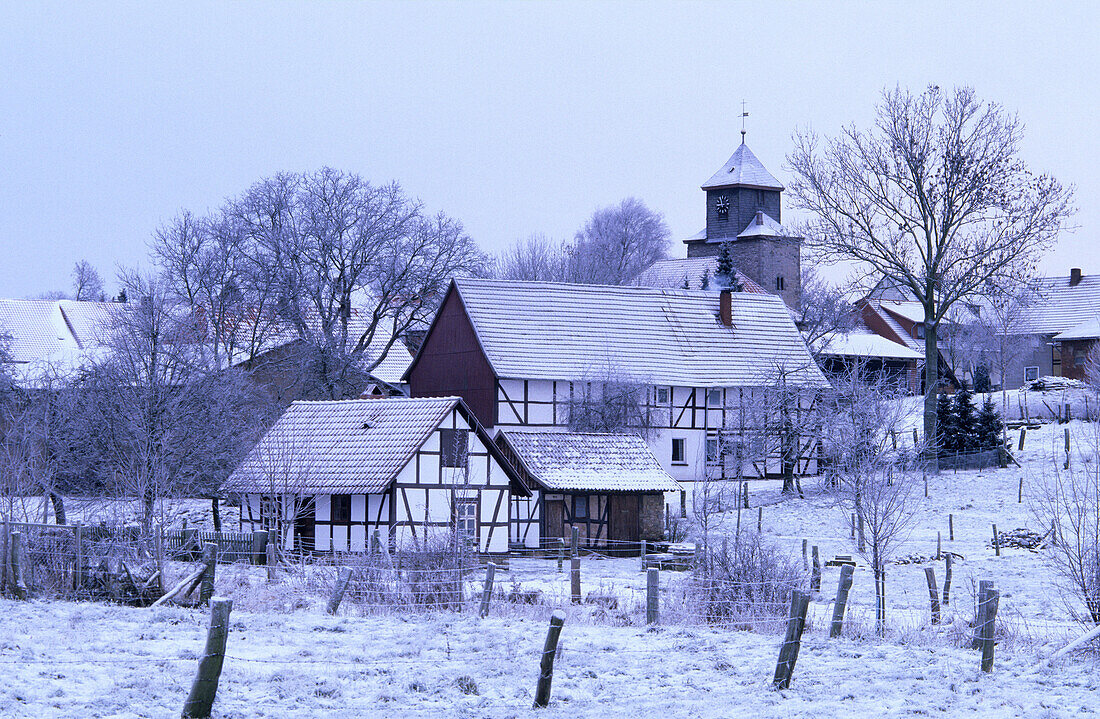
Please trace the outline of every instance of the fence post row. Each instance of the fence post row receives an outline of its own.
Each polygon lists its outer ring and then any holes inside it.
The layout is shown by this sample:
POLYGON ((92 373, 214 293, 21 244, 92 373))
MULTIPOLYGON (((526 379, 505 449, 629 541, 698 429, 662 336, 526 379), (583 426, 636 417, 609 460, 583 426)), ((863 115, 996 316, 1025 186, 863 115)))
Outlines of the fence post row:
POLYGON ((946 556, 945 578, 943 588, 943 605, 948 607, 950 600, 950 590, 952 577, 953 559, 953 555, 949 552, 946 556))
POLYGON ((933 567, 924 568, 929 595, 931 611, 931 624, 937 625, 941 622, 939 592, 933 567))
POLYGON ((646 614, 646 623, 652 625, 659 623, 659 569, 655 567, 647 570, 647 591, 646 614))
POLYGON ((995 623, 999 602, 999 592, 991 587, 986 594, 985 599, 986 608, 983 613, 983 623, 981 627, 981 643, 982 647, 981 670, 985 672, 991 672, 993 667, 995 642, 995 623))
POLYGON ((334 589, 327 606, 326 610, 328 614, 335 615, 344 596, 350 580, 352 572, 350 568, 342 568, 339 573, 334 589))
POLYGON ((479 614, 481 618, 487 617, 489 613, 489 609, 493 586, 496 566, 492 561, 486 564, 486 572, 479 614))

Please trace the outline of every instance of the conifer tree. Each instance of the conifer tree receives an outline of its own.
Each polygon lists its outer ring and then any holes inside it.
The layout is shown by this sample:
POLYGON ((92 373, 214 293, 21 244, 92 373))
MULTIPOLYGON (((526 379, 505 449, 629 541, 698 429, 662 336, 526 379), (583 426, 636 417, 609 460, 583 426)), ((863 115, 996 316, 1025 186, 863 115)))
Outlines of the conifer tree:
POLYGON ((957 452, 969 451, 977 448, 977 432, 975 412, 973 402, 973 395, 965 386, 958 389, 954 398, 954 425, 955 433, 953 450, 957 452))
POLYGON ((976 418, 976 432, 980 449, 996 449, 1000 444, 1004 427, 1001 419, 995 409, 991 397, 986 397, 976 418))
POLYGON ((937 397, 936 413, 937 417, 936 423, 937 445, 941 454, 954 450, 953 444, 957 435, 957 427, 954 406, 949 396, 945 393, 940 393, 937 397))
POLYGON ((709 267, 705 269, 700 281, 701 285, 700 289, 705 290, 709 289, 710 283, 710 271, 709 267))

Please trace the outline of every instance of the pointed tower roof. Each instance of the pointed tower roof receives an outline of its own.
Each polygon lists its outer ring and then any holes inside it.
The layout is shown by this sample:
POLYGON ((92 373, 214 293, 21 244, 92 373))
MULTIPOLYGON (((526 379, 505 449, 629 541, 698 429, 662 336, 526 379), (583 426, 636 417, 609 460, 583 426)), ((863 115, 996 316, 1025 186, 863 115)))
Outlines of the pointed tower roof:
POLYGON ((743 141, 727 162, 707 182, 702 185, 702 189, 707 190, 724 187, 739 186, 783 191, 784 187, 779 182, 762 164, 743 141))

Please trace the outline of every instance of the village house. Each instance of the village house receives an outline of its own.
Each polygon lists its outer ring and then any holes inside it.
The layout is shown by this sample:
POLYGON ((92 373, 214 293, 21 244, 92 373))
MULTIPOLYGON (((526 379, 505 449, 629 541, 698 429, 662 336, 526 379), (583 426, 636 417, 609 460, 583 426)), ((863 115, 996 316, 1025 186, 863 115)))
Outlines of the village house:
POLYGON ((547 431, 627 431, 643 434, 662 468, 686 490, 665 500, 685 506, 695 484, 729 472, 722 456, 747 413, 753 418, 749 430, 762 437, 777 423, 769 416, 768 391, 780 385, 801 394, 789 418, 800 433, 797 451, 785 456, 798 466, 784 467, 779 438, 771 436, 744 455, 742 470, 747 477, 816 471, 816 439, 808 428, 800 427, 796 415, 829 385, 811 356, 782 300, 775 295, 725 291, 696 291, 457 278, 452 283, 416 357, 405 376, 414 397, 459 395, 487 430, 534 428, 547 431), (616 429, 598 421, 605 406, 630 415, 616 429))
POLYGON ((512 545, 525 548, 565 546, 575 526, 583 545, 617 553, 637 551, 641 541, 658 541, 665 538, 664 514, 664 492, 680 492, 683 488, 663 469, 645 441, 639 436, 626 434, 561 432, 526 429, 498 431, 496 443, 513 464, 530 491, 530 496, 513 495, 512 545))
POLYGON ((221 493, 241 498, 241 531, 277 530, 284 548, 305 552, 367 552, 375 536, 393 550, 414 547, 455 533, 481 555, 506 554, 509 548, 509 513, 513 498, 530 496, 515 470, 459 397, 432 398, 388 398, 319 402, 299 401, 292 404, 221 487, 221 493))

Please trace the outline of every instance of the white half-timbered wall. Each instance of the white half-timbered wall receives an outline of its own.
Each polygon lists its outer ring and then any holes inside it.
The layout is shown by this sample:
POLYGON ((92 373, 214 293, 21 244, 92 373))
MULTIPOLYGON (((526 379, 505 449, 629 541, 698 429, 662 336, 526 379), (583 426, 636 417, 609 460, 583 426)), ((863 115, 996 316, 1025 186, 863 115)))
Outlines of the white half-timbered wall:
POLYGON ((512 496, 511 531, 511 543, 530 549, 539 549, 541 538, 541 513, 540 490, 536 488, 530 488, 531 497, 512 496))
MULTIPOLYGON (((455 524, 456 504, 471 503, 476 505, 476 546, 480 553, 503 554, 508 552, 510 488, 509 476, 456 408, 424 442, 384 494, 351 494, 351 522, 333 522, 329 494, 313 494, 315 543, 316 551, 367 551, 374 530, 379 530, 380 540, 397 549, 416 546, 426 539, 449 534, 455 524), (441 433, 443 429, 467 430, 467 467, 443 467, 441 450, 441 433)), ((248 494, 242 508, 241 531, 264 529, 261 519, 261 494, 248 494)), ((285 509, 286 524, 292 526, 296 497, 287 497, 280 503, 285 509)), ((295 545, 290 529, 282 541, 288 549, 295 545)))
MULTIPOLYGON (((764 432, 764 427, 775 427, 777 423, 763 388, 660 386, 646 388, 646 410, 653 426, 647 441, 662 467, 675 479, 686 486, 689 497, 694 482, 737 476, 729 457, 714 456, 713 445, 722 434, 727 441, 744 426, 754 438, 746 441, 746 455, 742 471, 744 477, 755 478, 782 474, 782 452, 778 434, 764 432), (683 439, 684 453, 682 461, 673 462, 673 439, 683 439), (658 402, 658 391, 668 389, 668 402, 658 402), (708 457, 708 440, 712 441, 712 454, 708 457)), ((497 383, 497 426, 503 429, 520 426, 545 429, 568 428, 571 393, 581 393, 581 383, 565 381, 500 379, 497 383)), ((817 443, 811 426, 801 426, 796 474, 817 474, 817 443)), ((801 418, 813 407, 814 393, 807 391, 799 397, 799 410, 792 419, 796 427, 802 425, 801 418)), ((666 499, 671 505, 681 500, 670 493, 666 499)))

